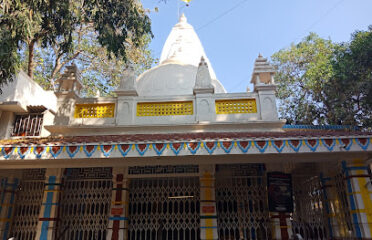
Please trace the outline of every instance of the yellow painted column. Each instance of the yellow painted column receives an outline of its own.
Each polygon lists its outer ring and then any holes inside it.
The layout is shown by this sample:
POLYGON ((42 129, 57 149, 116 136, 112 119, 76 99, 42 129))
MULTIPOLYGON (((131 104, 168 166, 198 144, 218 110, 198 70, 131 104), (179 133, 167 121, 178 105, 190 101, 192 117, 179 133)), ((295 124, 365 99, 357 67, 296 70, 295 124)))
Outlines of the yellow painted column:
POLYGON ((127 168, 117 168, 113 167, 113 180, 112 195, 111 208, 109 214, 109 225, 106 240, 124 240, 128 239, 128 235, 129 199, 129 180, 127 177, 127 168))
POLYGON ((328 222, 328 228, 329 238, 352 238, 352 231, 350 231, 348 222, 350 221, 348 213, 349 210, 344 208, 347 206, 347 202, 345 205, 344 195, 346 191, 346 188, 342 182, 341 184, 341 179, 342 173, 341 169, 335 168, 337 169, 327 169, 323 171, 327 173, 327 177, 321 173, 320 178, 322 186, 325 204, 324 204, 327 216, 328 222))
POLYGON ((349 196, 350 210, 353 225, 355 233, 353 234, 359 239, 372 239, 372 189, 370 177, 368 170, 368 167, 364 161, 360 159, 356 159, 351 162, 343 162, 343 170, 345 175, 345 179, 347 187, 347 191, 349 196))
POLYGON ((43 197, 42 205, 40 209, 39 218, 35 240, 49 240, 56 239, 60 236, 56 236, 56 229, 58 218, 58 214, 59 202, 61 190, 62 183, 63 169, 57 168, 52 168, 50 169, 46 169, 45 178, 45 183, 43 197))
POLYGON ((218 239, 217 222, 217 217, 215 195, 215 176, 214 178, 215 170, 215 165, 199 165, 200 179, 200 236, 201 240, 214 240, 218 239))
POLYGON ((0 192, 1 190, 0 201, 0 239, 5 240, 7 240, 9 236, 10 227, 14 211, 15 200, 16 194, 15 194, 18 187, 19 181, 20 180, 16 177, 5 177, 1 179, 1 187, 0 192))

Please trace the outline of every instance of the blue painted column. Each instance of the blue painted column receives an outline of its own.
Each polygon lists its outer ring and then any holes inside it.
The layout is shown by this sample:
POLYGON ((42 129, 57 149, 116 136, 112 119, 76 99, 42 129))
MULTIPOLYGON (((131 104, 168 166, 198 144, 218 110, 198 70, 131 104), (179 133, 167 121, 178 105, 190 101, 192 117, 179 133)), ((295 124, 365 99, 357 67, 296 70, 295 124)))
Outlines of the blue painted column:
POLYGON ((15 177, 6 177, 1 179, 1 183, 0 206, 0 239, 5 240, 7 240, 9 236, 9 232, 12 219, 13 215, 15 200, 15 193, 17 188, 19 184, 19 179, 15 177))
POLYGON ((62 169, 47 169, 45 176, 45 183, 43 200, 39 215, 39 220, 37 228, 36 240, 50 240, 55 239, 57 220, 58 222, 58 210, 61 188, 61 181, 63 172, 62 169))

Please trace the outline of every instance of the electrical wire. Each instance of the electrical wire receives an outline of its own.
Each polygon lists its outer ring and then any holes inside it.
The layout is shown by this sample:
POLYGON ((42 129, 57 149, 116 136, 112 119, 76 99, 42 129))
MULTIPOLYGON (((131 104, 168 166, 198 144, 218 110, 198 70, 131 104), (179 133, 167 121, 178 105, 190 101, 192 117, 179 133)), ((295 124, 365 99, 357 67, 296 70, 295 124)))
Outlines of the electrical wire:
MULTIPOLYGON (((321 16, 315 21, 304 31, 306 35, 314 26, 315 26, 319 23, 326 17, 335 9, 342 3, 346 0, 341 0, 337 2, 321 16)), ((298 36, 300 37, 295 38, 293 42, 299 39, 303 38, 303 36, 298 36)))
POLYGON ((196 31, 198 31, 208 26, 213 23, 219 19, 223 17, 237 8, 249 0, 244 0, 242 1, 241 1, 236 4, 232 7, 224 12, 220 14, 219 15, 208 22, 197 28, 196 31))

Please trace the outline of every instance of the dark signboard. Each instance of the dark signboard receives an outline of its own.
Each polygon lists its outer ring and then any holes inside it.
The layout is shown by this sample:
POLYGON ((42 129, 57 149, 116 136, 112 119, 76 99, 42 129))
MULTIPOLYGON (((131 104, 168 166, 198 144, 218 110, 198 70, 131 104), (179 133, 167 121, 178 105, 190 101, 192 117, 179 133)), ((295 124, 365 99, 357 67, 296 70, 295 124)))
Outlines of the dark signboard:
POLYGON ((293 212, 293 205, 292 186, 292 182, 291 175, 279 172, 267 172, 268 195, 269 211, 272 212, 293 212))

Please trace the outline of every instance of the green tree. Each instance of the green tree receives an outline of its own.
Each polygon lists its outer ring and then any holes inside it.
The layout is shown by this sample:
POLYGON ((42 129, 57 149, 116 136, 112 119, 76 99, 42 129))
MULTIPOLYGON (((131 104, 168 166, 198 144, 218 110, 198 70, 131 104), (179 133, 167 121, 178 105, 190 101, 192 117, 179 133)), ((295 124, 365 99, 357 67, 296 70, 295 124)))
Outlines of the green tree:
POLYGON ((333 72, 331 61, 333 57, 333 53, 337 47, 331 40, 322 39, 314 33, 311 33, 298 44, 292 44, 289 48, 281 50, 277 53, 273 54, 271 58, 278 71, 276 75, 276 81, 278 85, 279 113, 281 117, 287 119, 287 123, 292 124, 312 124, 315 122, 319 124, 327 123, 329 110, 329 106, 325 106, 325 96, 323 93, 323 89, 326 83, 331 79, 333 72))
POLYGON ((333 70, 333 76, 324 87, 324 93, 326 97, 325 103, 330 106, 331 113, 328 119, 330 123, 348 125, 358 125, 364 128, 372 128, 372 26, 366 31, 357 31, 353 33, 350 42, 340 44, 341 47, 337 48, 334 53, 334 57, 331 63, 333 70))
POLYGON ((1 49, 0 56, 0 86, 5 83, 12 80, 13 75, 17 72, 21 65, 20 50, 26 48, 28 76, 32 77, 34 69, 34 59, 35 47, 39 44, 43 48, 58 46, 60 54, 71 53, 73 46, 73 34, 77 28, 87 25, 91 25, 97 34, 97 40, 101 46, 105 47, 109 58, 113 56, 127 60, 127 49, 129 44, 137 47, 140 45, 144 35, 151 34, 150 21, 142 7, 136 0, 130 0, 122 1, 118 0, 110 1, 101 0, 97 1, 92 0, 80 1, 60 0, 62 1, 36 0, 3 0, 0 12, 0 45, 1 49))
MULTIPOLYGON (((82 26, 73 33, 73 51, 61 54, 58 45, 52 47, 35 49, 35 59, 36 67, 34 73, 34 80, 40 84, 44 89, 51 90, 55 89, 55 82, 63 71, 63 68, 73 62, 80 68, 82 80, 84 85, 83 94, 86 96, 95 96, 98 90, 101 94, 101 96, 112 95, 112 91, 119 83, 129 63, 133 65, 138 74, 151 67, 154 60, 148 47, 150 40, 150 35, 143 35, 141 42, 137 47, 130 43, 130 39, 127 40, 128 44, 126 51, 127 60, 125 61, 121 58, 107 52, 106 48, 101 46, 97 39, 97 35, 90 26, 82 26)), ((24 57, 28 54, 22 54, 23 69, 27 67, 27 59, 24 57)))

